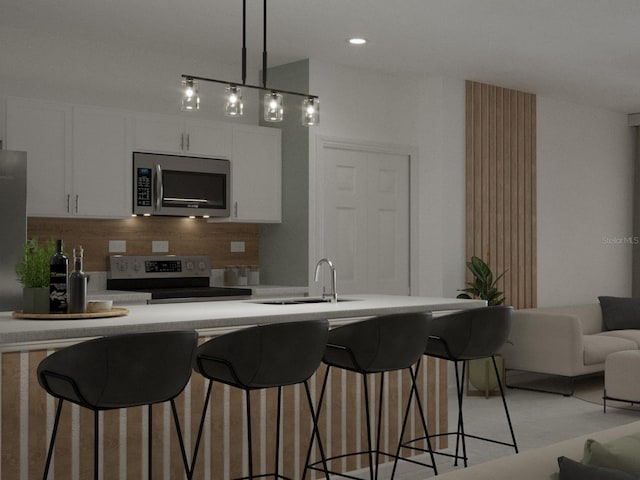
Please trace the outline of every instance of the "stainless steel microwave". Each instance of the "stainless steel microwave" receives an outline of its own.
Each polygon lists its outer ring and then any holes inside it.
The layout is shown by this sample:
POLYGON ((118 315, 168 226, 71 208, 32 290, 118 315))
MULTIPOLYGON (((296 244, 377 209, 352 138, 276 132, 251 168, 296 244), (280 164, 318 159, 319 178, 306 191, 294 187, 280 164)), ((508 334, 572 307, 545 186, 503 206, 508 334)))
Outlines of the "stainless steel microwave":
POLYGON ((142 215, 192 216, 205 217, 228 217, 230 210, 230 164, 229 160, 133 152, 133 177, 133 214, 142 215))

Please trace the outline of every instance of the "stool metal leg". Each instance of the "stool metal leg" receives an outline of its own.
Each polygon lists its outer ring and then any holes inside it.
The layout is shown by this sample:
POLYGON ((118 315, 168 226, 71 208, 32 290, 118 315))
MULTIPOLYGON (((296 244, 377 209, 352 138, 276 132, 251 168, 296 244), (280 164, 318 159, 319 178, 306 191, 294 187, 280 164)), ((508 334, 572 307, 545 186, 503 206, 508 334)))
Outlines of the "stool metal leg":
POLYGON ((153 479, 152 474, 152 406, 150 403, 148 406, 148 476, 149 480, 153 479))
POLYGON ((368 389, 367 374, 362 374, 364 389, 365 412, 367 433, 368 453, 369 461, 370 479, 373 480, 374 478, 373 461, 372 452, 371 429, 370 415, 369 402, 370 401, 368 389))
POLYGON ((375 480, 379 479, 378 478, 380 447, 381 434, 382 412, 383 397, 384 387, 384 382, 385 374, 384 372, 380 374, 381 379, 380 384, 380 389, 378 403, 378 411, 377 438, 376 442, 375 475, 375 480))
POLYGON ((177 410, 174 399, 171 399, 172 414, 178 438, 180 448, 183 462, 187 476, 189 475, 190 471, 185 449, 184 442, 179 421, 177 410))
POLYGON ((438 475, 437 469, 432 446, 425 418, 424 411, 417 386, 417 379, 421 363, 421 359, 419 359, 416 365, 415 371, 411 368, 408 369, 411 376, 411 387, 400 434, 392 471, 391 476, 391 480, 393 480, 397 468, 397 464, 400 459, 401 451, 403 447, 422 451, 426 451, 422 448, 408 446, 409 444, 422 439, 425 439, 427 443, 427 450, 430 456, 431 464, 427 464, 410 459, 406 459, 407 461, 421 465, 430 467, 434 470, 434 474, 438 475), (401 443, 405 433, 414 392, 416 397, 416 402, 418 407, 420 419, 423 427, 424 437, 412 440, 406 444, 401 443))
MULTIPOLYGON (((318 401, 318 406, 315 413, 316 419, 314 423, 314 431, 317 435, 320 447, 321 445, 320 434, 317 424, 320 417, 324 397, 329 374, 331 366, 327 365, 318 401)), ((309 468, 314 468, 309 464, 313 447, 313 443, 314 437, 312 433, 305 461, 305 466, 302 479, 305 480, 307 472, 309 468)), ((327 473, 327 479, 328 477, 328 470, 324 453, 321 446, 321 456, 324 468, 327 473)), ((312 403, 310 395, 310 392, 307 391, 310 407, 312 407, 312 403)))
POLYGON ((94 480, 99 480, 99 411, 94 409, 94 480))
POLYGON ((193 454, 191 464, 191 468, 188 474, 188 479, 191 480, 193 476, 200 445, 206 415, 211 395, 212 387, 213 382, 209 379, 208 386, 200 422, 193 454))
POLYGON ((275 479, 279 480, 280 477, 279 472, 279 460, 280 438, 280 426, 281 418, 282 386, 277 387, 278 392, 277 403, 276 428, 276 437, 275 460, 275 479))
POLYGON ((516 454, 519 452, 518 449, 512 424, 506 401, 502 384, 499 373, 498 367, 494 356, 492 356, 493 365, 501 395, 503 404, 509 427, 511 436, 512 437, 513 445, 516 454))
POLYGON ((252 443, 252 434, 251 421, 250 398, 250 391, 245 389, 246 397, 246 404, 247 426, 247 431, 248 453, 248 457, 249 479, 253 480, 253 466, 252 443))
POLYGON ((61 397, 58 401, 51 437, 46 460, 45 467, 43 475, 43 480, 47 480, 51 460, 53 452, 54 445, 57 433, 63 400, 61 397))
POLYGON ((467 467, 467 461, 466 438, 464 430, 463 407, 464 382, 466 370, 466 362, 462 362, 462 379, 459 375, 459 362, 455 361, 456 382, 458 401, 458 421, 456 437, 456 447, 454 465, 458 465, 460 441, 462 444, 464 467, 467 467))
POLYGON ((308 467, 309 458, 314 438, 317 439, 322 462, 326 480, 330 480, 330 478, 324 450, 318 426, 318 422, 319 408, 317 413, 315 413, 308 383, 306 380, 304 384, 308 403, 312 419, 313 427, 312 436, 305 466, 303 473, 302 480, 305 480, 308 467))

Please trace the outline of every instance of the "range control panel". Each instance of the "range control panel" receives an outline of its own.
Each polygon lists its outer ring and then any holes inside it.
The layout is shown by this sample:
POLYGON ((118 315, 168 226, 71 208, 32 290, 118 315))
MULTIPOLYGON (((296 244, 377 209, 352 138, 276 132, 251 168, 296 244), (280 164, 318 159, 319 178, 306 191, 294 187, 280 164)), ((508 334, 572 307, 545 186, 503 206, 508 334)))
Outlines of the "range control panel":
POLYGON ((181 256, 177 255, 147 256, 131 256, 117 255, 109 257, 109 267, 108 278, 113 279, 135 279, 158 278, 178 278, 209 277, 211 268, 210 258, 207 256, 181 256))

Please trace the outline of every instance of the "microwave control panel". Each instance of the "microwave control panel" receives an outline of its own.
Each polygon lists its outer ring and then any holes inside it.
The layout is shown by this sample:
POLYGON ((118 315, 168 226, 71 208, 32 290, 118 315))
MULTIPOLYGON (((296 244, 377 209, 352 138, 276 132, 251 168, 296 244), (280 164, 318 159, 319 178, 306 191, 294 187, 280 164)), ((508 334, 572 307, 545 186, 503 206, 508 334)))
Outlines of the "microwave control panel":
POLYGON ((142 167, 137 169, 136 174, 136 204, 140 207, 152 207, 152 171, 150 168, 142 167))

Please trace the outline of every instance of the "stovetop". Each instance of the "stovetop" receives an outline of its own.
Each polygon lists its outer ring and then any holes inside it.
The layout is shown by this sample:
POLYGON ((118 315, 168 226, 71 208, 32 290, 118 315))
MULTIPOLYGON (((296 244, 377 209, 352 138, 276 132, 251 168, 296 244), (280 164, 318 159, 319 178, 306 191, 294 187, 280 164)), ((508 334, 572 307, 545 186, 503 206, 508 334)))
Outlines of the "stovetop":
POLYGON ((109 257, 110 269, 108 273, 107 284, 107 289, 147 292, 152 294, 152 303, 174 299, 174 301, 193 301, 211 299, 219 297, 232 298, 247 298, 253 292, 248 288, 214 287, 209 286, 211 263, 208 256, 186 256, 168 255, 146 256, 125 256, 119 255, 109 257))

